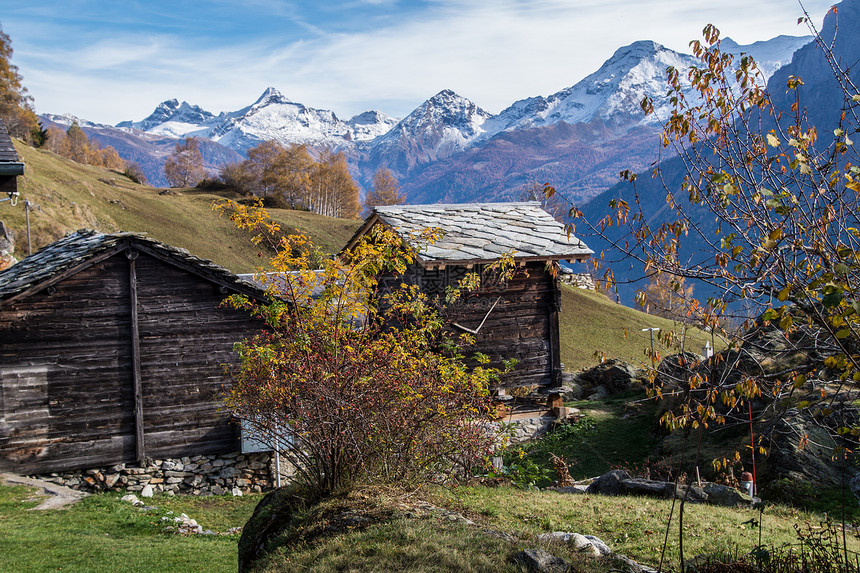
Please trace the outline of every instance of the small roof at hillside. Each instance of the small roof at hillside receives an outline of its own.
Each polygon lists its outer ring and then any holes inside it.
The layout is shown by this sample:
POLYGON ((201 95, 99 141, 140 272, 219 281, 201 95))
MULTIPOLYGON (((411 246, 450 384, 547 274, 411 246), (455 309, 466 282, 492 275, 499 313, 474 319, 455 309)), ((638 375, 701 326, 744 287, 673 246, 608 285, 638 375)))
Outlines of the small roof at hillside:
POLYGON ((5 125, 0 119, 0 176, 8 176, 23 175, 23 168, 24 164, 20 161, 19 157, 13 145, 5 125))
POLYGON ((129 249, 137 249, 223 286, 230 290, 241 292, 256 297, 263 297, 262 291, 254 285, 241 279, 226 269, 208 260, 191 255, 185 250, 164 244, 140 234, 125 232, 106 234, 87 229, 69 234, 0 273, 0 304, 29 295, 53 284, 119 252, 129 249))
POLYGON ((489 262, 509 253, 517 260, 567 260, 584 261, 594 252, 573 235, 568 236, 564 226, 543 210, 539 202, 514 202, 510 203, 485 203, 385 206, 375 207, 372 213, 346 246, 351 247, 376 224, 383 224, 403 236, 409 236, 425 229, 438 228, 443 235, 434 245, 422 246, 418 254, 424 263, 451 261, 459 264, 489 262))

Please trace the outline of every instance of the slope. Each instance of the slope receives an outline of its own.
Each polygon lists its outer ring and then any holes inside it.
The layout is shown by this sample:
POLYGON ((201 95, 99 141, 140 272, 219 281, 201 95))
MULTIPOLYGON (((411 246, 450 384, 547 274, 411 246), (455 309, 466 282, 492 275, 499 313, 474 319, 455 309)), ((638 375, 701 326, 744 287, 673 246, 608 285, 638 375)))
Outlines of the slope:
POLYGON ((685 329, 684 325, 665 318, 648 314, 611 301, 605 296, 599 293, 562 285, 562 309, 559 320, 560 330, 561 358, 566 371, 570 372, 599 364, 602 358, 609 359, 615 358, 634 364, 648 364, 650 360, 644 351, 650 347, 650 334, 641 330, 647 328, 659 328, 661 332, 655 334, 655 349, 661 357, 679 352, 682 337, 686 350, 699 353, 706 342, 719 350, 724 346, 723 342, 696 328, 685 329), (671 332, 676 343, 667 345, 663 342, 671 332))
MULTIPOLYGON (((186 249, 195 255, 210 259, 236 272, 250 272, 264 260, 258 256, 260 249, 253 245, 246 234, 237 230, 230 221, 219 217, 212 209, 213 202, 226 198, 239 199, 233 191, 212 191, 192 189, 166 191, 133 183, 119 173, 95 167, 78 164, 49 152, 32 148, 16 143, 16 148, 25 164, 25 175, 19 179, 20 200, 17 207, 12 207, 8 202, 0 204, 0 218, 16 233, 16 254, 20 259, 27 254, 27 247, 24 202, 28 199, 35 207, 30 213, 33 251, 78 228, 87 227, 105 232, 126 231, 143 232, 160 241, 186 249)), ((360 225, 358 220, 343 220, 319 216, 309 212, 272 209, 271 215, 287 229, 297 229, 307 234, 326 252, 336 252, 360 225)))

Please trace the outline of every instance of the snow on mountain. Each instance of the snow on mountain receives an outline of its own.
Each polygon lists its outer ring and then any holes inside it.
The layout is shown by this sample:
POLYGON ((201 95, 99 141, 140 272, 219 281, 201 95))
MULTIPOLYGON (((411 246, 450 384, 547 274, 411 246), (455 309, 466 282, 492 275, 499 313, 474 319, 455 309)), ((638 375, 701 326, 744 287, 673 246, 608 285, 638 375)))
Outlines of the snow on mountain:
POLYGON ((666 69, 671 66, 683 70, 695 62, 692 56, 678 53, 652 41, 639 41, 619 49, 596 71, 573 86, 560 91, 545 98, 540 96, 518 101, 495 117, 487 126, 488 134, 505 130, 545 126, 564 121, 570 124, 586 123, 598 118, 607 121, 643 116, 639 105, 644 96, 655 97, 655 116, 647 121, 654 121, 665 116, 668 109, 657 100, 666 92, 666 69))
POLYGON ((351 140, 350 127, 338 118, 332 111, 315 109, 289 100, 274 88, 268 88, 253 105, 236 112, 225 114, 224 120, 212 130, 208 137, 229 148, 240 150, 245 150, 267 140, 275 140, 286 145, 299 143, 304 144, 337 146, 351 140))
POLYGON ((813 36, 804 36, 800 37, 781 35, 766 41, 759 41, 746 45, 739 45, 732 39, 727 37, 721 40, 720 46, 722 50, 735 56, 736 63, 741 54, 747 54, 753 57, 766 80, 770 78, 774 72, 790 62, 795 51, 799 49, 813 40, 813 36))
MULTIPOLYGON (((632 118, 652 123, 666 118, 671 108, 667 97, 666 70, 670 66, 683 71, 698 62, 693 56, 676 52, 652 41, 639 41, 621 48, 595 72, 574 85, 547 97, 538 96, 516 102, 485 124, 486 137, 505 130, 545 126, 561 121, 572 124, 589 122, 597 118, 610 122, 625 121, 632 118), (639 104, 645 96, 653 97, 655 114, 643 117, 639 104)), ((738 57, 743 53, 752 55, 767 79, 779 68, 790 61, 793 53, 811 40, 810 36, 803 37, 780 36, 748 45, 739 45, 728 37, 722 41, 721 49, 738 57)))
POLYGON ((40 116, 60 126, 63 126, 67 128, 76 122, 81 128, 102 129, 113 129, 113 126, 102 124, 79 118, 76 116, 66 113, 68 114, 43 114, 40 116))
POLYGON ((285 145, 298 144, 325 145, 337 148, 359 141, 371 140, 389 130, 398 121, 383 113, 374 111, 365 112, 346 122, 339 119, 332 111, 312 108, 290 100, 274 88, 270 87, 251 105, 233 112, 222 112, 217 116, 197 106, 173 99, 160 103, 149 117, 139 122, 122 122, 116 127, 140 130, 150 134, 179 138, 194 136, 208 138, 236 151, 242 152, 267 140, 275 140, 285 145))
POLYGON ((351 127, 353 135, 353 140, 358 142, 369 141, 386 133, 399 122, 399 120, 379 111, 367 111, 355 116, 346 122, 351 127))
POLYGON ((159 104, 151 115, 139 122, 124 121, 120 123, 115 127, 137 129, 151 134, 177 138, 187 137, 193 135, 200 135, 204 136, 207 129, 217 120, 216 116, 198 106, 189 104, 184 101, 180 103, 177 99, 170 99, 159 104))
POLYGON ((443 90, 422 104, 385 134, 373 141, 370 151, 371 162, 388 167, 403 175, 416 166, 428 163, 451 155, 466 148, 468 144, 484 132, 483 125, 492 115, 469 100, 449 90, 443 90))

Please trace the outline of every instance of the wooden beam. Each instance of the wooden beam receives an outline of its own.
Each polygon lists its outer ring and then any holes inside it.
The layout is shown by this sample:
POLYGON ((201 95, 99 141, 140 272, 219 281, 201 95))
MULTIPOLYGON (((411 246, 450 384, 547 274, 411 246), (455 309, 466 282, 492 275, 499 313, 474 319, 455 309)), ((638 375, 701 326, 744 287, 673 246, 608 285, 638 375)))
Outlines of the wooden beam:
POLYGON ((561 386, 562 382, 562 370, 560 346, 560 337, 559 314, 561 310, 561 299, 559 273, 557 273, 551 279, 553 287, 553 299, 551 304, 548 309, 548 313, 550 340, 550 352, 551 366, 552 386, 561 386))
POLYGON ((132 352, 132 369, 134 401, 135 435, 136 458, 141 466, 145 466, 145 448, 142 391, 141 376, 140 341, 139 336, 138 313, 137 278, 135 261, 138 255, 137 250, 130 249, 125 252, 129 262, 130 300, 131 334, 132 352))

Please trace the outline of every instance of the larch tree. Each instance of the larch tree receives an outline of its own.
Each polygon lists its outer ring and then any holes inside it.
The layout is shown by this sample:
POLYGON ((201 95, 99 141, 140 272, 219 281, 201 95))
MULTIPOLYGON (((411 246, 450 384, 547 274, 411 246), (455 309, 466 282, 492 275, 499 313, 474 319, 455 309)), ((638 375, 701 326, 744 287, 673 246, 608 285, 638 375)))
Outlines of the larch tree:
POLYGON ((13 51, 10 37, 0 29, 0 117, 13 137, 24 139, 29 139, 34 131, 38 131, 39 127, 37 119, 32 107, 32 98, 22 84, 22 77, 19 72, 18 67, 11 62, 13 51))
POLYGON ((364 207, 366 212, 369 212, 374 206, 399 205, 406 203, 406 196, 401 193, 400 186, 393 174, 386 168, 380 168, 374 174, 372 180, 372 187, 365 199, 364 207))
POLYGON ((200 151, 197 138, 192 137, 178 143, 164 165, 164 173, 171 187, 191 187, 197 184, 205 175, 202 155, 200 151))
POLYGON ((73 122, 67 130, 64 137, 61 141, 59 147, 59 154, 72 160, 78 163, 87 164, 90 151, 90 141, 77 122, 73 122))
POLYGON ((342 218, 357 218, 360 212, 359 189, 349 172, 344 153, 325 150, 317 161, 311 177, 310 207, 313 211, 323 215, 342 218))

